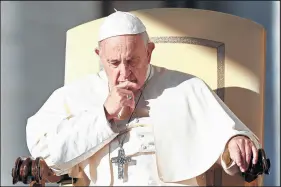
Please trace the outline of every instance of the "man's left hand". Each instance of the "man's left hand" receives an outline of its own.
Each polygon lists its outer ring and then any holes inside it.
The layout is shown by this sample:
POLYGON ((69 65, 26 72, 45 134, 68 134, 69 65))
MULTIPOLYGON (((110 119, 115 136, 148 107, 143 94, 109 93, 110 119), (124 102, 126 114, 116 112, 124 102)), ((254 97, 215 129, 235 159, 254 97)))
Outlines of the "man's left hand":
POLYGON ((230 154, 230 158, 236 163, 239 168, 240 168, 241 172, 245 172, 248 168, 251 161, 252 161, 253 164, 256 164, 258 160, 258 152, 253 142, 248 138, 244 136, 235 136, 229 141, 228 145, 228 149, 230 154), (251 160, 252 156, 253 154, 253 160, 251 160))

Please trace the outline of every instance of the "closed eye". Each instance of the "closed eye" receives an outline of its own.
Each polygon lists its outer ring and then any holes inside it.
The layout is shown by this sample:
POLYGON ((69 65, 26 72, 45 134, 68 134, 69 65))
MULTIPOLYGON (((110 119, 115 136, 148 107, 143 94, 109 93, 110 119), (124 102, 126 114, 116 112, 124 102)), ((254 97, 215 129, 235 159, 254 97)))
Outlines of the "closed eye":
POLYGON ((133 67, 137 65, 139 61, 139 58, 134 58, 127 61, 127 63, 131 65, 133 67))
POLYGON ((120 63, 120 61, 116 60, 115 60, 108 61, 109 64, 114 66, 118 66, 120 63))

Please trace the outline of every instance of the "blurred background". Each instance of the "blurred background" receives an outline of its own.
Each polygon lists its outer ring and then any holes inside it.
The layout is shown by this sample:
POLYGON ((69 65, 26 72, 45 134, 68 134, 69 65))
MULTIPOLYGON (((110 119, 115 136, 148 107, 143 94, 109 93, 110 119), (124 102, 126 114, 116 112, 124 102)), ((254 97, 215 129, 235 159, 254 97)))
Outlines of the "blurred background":
POLYGON ((63 85, 64 77, 64 67, 66 31, 76 26, 89 21, 106 16, 114 12, 114 8, 121 11, 129 11, 142 9, 168 7, 191 8, 212 10, 231 14, 252 20, 262 25, 267 30, 266 63, 265 118, 265 142, 264 147, 268 156, 273 164, 271 168, 271 174, 264 177, 264 185, 279 186, 280 182, 280 61, 280 1, 219 1, 168 0, 164 1, 61 1, 1 1, 1 186, 12 186, 11 170, 17 157, 29 155, 26 143, 25 128, 27 118, 33 115, 42 105, 54 90, 63 85))

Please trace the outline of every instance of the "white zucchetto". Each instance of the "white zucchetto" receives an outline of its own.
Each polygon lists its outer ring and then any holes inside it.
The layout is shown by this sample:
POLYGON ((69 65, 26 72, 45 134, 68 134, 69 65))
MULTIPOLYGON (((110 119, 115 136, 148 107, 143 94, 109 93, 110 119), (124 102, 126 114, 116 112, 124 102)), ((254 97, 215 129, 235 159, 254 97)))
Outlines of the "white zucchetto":
POLYGON ((140 19, 134 15, 127 12, 117 11, 113 13, 106 17, 100 28, 99 33, 98 40, 99 42, 105 39, 116 36, 131 34, 139 34, 146 31, 146 28, 140 19))

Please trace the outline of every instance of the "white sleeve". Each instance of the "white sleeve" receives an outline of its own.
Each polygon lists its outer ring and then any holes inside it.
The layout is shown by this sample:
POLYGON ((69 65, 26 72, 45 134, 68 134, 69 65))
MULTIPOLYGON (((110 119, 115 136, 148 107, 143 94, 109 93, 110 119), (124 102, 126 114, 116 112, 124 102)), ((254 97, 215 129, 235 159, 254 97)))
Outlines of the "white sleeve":
POLYGON ((32 157, 42 157, 50 168, 58 175, 67 173, 69 169, 90 157, 103 147, 105 145, 115 138, 118 134, 117 130, 112 127, 106 118, 103 105, 99 106, 94 106, 87 110, 82 110, 74 114, 69 114, 66 110, 64 93, 60 90, 56 90, 39 111, 33 116, 28 119, 26 129, 27 145, 32 157))
POLYGON ((235 123, 235 125, 233 129, 234 132, 235 130, 235 136, 240 135, 242 135, 248 137, 250 139, 257 149, 261 148, 262 146, 259 141, 259 139, 244 123, 234 114, 220 98, 213 92, 213 94, 216 99, 223 109, 225 110, 235 123))
MULTIPOLYGON (((207 84, 206 85, 208 88, 212 93, 214 97, 224 110, 235 123, 235 124, 232 130, 233 130, 234 134, 229 140, 235 136, 242 135, 240 136, 245 136, 249 138, 257 149, 261 148, 261 145, 257 136, 240 120, 228 107, 218 96, 215 92, 210 89, 207 84)), ((234 175, 240 171, 239 167, 236 164, 230 157, 227 147, 224 151, 221 155, 219 159, 219 162, 226 173, 230 175, 234 175)))
POLYGON ((220 105, 222 108, 234 122, 235 123, 234 127, 231 127, 234 129, 232 129, 235 135, 235 136, 240 135, 246 136, 247 137, 253 142, 257 149, 261 148, 261 143, 260 145, 259 138, 241 121, 229 108, 219 97, 204 81, 202 81, 204 84, 209 90, 213 95, 216 100, 220 105))

